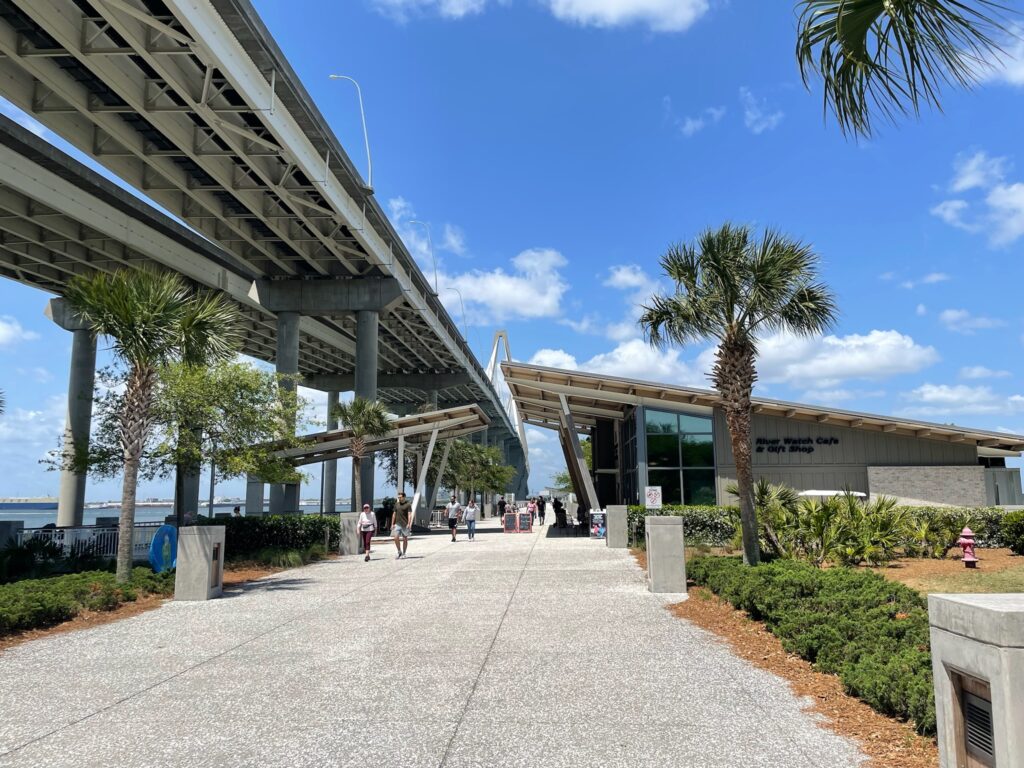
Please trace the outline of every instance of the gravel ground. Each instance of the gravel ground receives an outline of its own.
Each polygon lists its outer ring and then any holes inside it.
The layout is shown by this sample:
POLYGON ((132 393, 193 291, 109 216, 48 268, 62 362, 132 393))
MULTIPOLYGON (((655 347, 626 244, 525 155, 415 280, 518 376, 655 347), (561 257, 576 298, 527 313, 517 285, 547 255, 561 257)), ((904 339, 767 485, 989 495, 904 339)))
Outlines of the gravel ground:
POLYGON ((370 564, 358 556, 320 563, 231 589, 226 598, 204 603, 175 603, 120 622, 29 642, 0 655, 0 766, 134 766, 546 766, 651 766, 847 768, 864 759, 854 744, 821 728, 781 679, 736 657, 713 636, 664 610, 681 596, 648 594, 640 569, 626 550, 609 551, 602 542, 555 536, 548 528, 532 534, 503 534, 490 519, 482 522, 476 541, 451 542, 446 533, 413 538, 407 559, 396 560, 391 544, 377 544, 370 564))

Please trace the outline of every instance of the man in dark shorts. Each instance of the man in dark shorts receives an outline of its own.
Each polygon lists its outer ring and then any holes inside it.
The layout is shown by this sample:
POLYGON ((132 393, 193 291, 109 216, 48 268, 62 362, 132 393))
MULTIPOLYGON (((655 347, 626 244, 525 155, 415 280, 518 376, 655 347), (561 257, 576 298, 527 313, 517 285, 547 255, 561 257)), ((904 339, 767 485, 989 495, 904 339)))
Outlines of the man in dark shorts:
POLYGON ((452 494, 450 502, 446 507, 449 528, 452 536, 452 542, 456 541, 456 535, 458 522, 462 511, 462 507, 457 501, 456 496, 452 494))
POLYGON ((499 519, 503 521, 504 515, 506 508, 506 501, 504 497, 499 495, 497 505, 499 519))
POLYGON ((395 504, 391 522, 391 531, 396 547, 397 552, 396 559, 404 557, 408 546, 408 539, 411 534, 412 512, 412 503, 406 499, 404 491, 398 493, 398 498, 395 504), (399 540, 401 537, 401 545, 399 540))

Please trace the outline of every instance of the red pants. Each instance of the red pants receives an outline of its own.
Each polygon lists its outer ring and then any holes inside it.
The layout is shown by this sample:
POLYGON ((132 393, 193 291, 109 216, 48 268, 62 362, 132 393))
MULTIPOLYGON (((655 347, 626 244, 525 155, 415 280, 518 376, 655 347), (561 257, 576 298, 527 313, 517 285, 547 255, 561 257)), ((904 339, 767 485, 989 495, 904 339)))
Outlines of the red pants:
POLYGON ((370 551, 372 539, 374 533, 373 529, 366 531, 361 531, 364 553, 368 553, 370 551))

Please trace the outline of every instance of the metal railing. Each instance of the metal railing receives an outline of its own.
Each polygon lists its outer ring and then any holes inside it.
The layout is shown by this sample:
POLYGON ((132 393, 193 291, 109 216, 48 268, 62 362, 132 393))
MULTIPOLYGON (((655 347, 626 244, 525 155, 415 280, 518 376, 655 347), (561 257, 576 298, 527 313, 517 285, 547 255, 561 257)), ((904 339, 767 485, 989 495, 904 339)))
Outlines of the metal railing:
MULTIPOLYGON (((112 527, 80 526, 75 527, 24 529, 18 532, 15 540, 20 544, 30 539, 46 541, 60 548, 65 557, 88 555, 105 558, 116 558, 119 538, 119 528, 112 527)), ((143 561, 148 558, 150 546, 155 535, 162 523, 138 523, 134 526, 132 547, 134 561, 143 561)))

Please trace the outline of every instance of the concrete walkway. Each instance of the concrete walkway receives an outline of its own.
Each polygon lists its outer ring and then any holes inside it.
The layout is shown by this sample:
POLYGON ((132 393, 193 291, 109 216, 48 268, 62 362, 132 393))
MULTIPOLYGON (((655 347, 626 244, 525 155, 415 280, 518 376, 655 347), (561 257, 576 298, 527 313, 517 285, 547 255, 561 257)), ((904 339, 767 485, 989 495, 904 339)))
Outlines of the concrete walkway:
POLYGON ((643 574, 625 551, 608 551, 603 542, 529 534, 501 534, 489 519, 475 542, 438 535, 414 538, 407 560, 395 560, 392 545, 378 547, 370 564, 355 556, 280 574, 208 603, 169 603, 156 611, 97 628, 31 642, 0 654, 0 766, 132 766, 366 766, 545 766, 845 767, 858 765, 859 753, 851 743, 817 727, 782 681, 739 660, 711 636, 664 611, 665 600, 646 593, 643 574))

